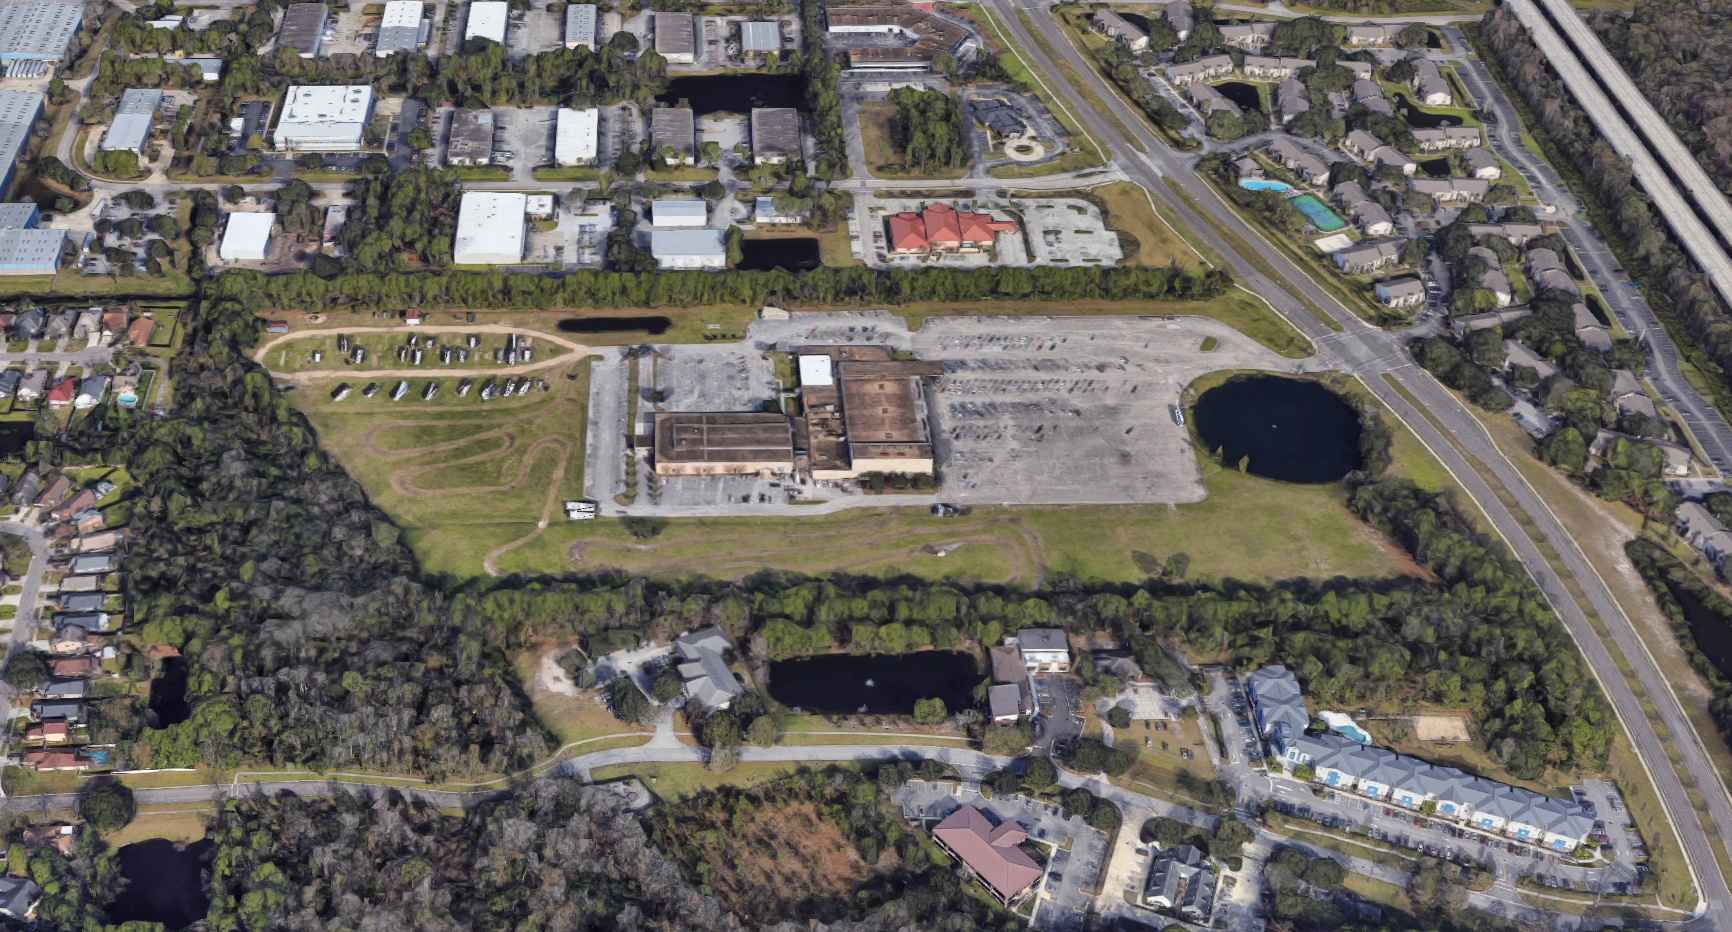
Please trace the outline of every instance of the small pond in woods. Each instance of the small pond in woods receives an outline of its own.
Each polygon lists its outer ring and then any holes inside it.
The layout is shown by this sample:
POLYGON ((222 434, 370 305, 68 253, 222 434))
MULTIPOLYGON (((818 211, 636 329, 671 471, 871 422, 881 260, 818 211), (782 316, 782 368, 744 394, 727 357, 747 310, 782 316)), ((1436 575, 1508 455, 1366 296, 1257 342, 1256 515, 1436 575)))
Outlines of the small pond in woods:
POLYGON ((201 876, 204 860, 214 847, 214 841, 202 840, 182 846, 168 839, 153 839, 123 846, 115 853, 122 885, 119 894, 110 904, 107 911, 109 923, 118 924, 130 921, 160 923, 170 930, 182 929, 204 918, 209 908, 209 897, 201 876))

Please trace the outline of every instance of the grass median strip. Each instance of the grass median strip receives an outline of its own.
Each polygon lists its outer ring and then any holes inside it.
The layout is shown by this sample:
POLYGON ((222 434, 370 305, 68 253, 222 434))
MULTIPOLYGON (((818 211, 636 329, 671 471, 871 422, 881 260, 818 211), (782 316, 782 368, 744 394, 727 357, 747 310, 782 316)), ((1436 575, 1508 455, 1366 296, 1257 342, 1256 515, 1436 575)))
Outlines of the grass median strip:
POLYGON ((1344 329, 1335 319, 1307 297, 1288 277, 1281 274, 1263 255, 1263 250, 1254 249, 1241 236, 1218 221, 1200 205, 1172 178, 1164 179, 1170 191, 1184 203, 1191 212, 1214 230, 1225 242, 1230 250, 1240 256, 1262 275, 1280 285, 1321 322, 1338 332, 1344 329))

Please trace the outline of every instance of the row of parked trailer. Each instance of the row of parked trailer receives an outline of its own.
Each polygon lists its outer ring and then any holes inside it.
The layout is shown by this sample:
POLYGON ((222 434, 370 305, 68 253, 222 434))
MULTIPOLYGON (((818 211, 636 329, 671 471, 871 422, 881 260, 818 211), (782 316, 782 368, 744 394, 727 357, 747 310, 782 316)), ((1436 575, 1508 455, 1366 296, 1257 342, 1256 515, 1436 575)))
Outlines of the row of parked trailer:
MULTIPOLYGON (((535 386, 545 391, 549 388, 545 381, 526 377, 514 377, 502 380, 488 379, 481 384, 478 399, 484 402, 494 397, 525 396, 535 386)), ((423 400, 434 400, 441 390, 441 381, 430 380, 423 385, 420 395, 423 400)), ((410 392, 410 383, 406 380, 398 380, 387 397, 393 401, 400 400, 410 392)), ((332 390, 331 397, 333 401, 342 401, 353 393, 353 387, 347 383, 342 383, 332 390)), ((456 392, 457 397, 467 397, 476 386, 475 380, 464 378, 457 383, 456 392)), ((370 383, 360 391, 363 398, 373 398, 381 391, 380 383, 370 383)))

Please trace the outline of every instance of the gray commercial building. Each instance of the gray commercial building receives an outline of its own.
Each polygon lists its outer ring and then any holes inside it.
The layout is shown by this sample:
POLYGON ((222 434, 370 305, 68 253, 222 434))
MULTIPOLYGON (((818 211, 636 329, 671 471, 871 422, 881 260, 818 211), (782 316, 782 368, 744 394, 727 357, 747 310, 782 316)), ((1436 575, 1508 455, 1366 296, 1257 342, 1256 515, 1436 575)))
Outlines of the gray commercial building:
POLYGON ((780 24, 775 22, 746 22, 741 24, 742 51, 747 54, 755 54, 780 51, 782 46, 780 24))
POLYGON ((9 186, 15 174, 17 160, 28 143, 32 129, 43 108, 43 97, 40 93, 12 90, 0 90, 0 192, 4 192, 9 186))
POLYGON ((798 111, 792 108, 753 108, 751 112, 751 139, 754 162, 760 164, 779 164, 791 160, 799 160, 802 156, 800 117, 798 111))
POLYGON ((490 163, 495 122, 491 109, 458 109, 453 112, 450 123, 446 156, 446 165, 486 165, 490 163))
POLYGON ((150 133, 154 117, 161 104, 164 94, 159 88, 132 88, 124 91, 114 117, 100 144, 102 151, 131 150, 142 155, 150 133))
POLYGON ((318 58, 320 50, 322 37, 329 18, 329 7, 323 3, 296 3, 286 7, 278 36, 277 48, 292 47, 304 58, 318 58))
POLYGON ((695 156, 696 138, 693 110, 681 108, 659 108, 652 111, 651 122, 651 133, 652 145, 658 151, 671 149, 675 156, 668 161, 682 164, 692 162, 695 156))
POLYGON ((418 0, 392 0, 385 4, 384 13, 380 23, 375 50, 376 57, 385 58, 400 51, 414 53, 420 45, 423 26, 423 4, 418 0))
POLYGON ((65 0, 16 0, 0 4, 0 64, 8 64, 13 61, 31 61, 56 62, 65 57, 83 20, 84 3, 65 0))
POLYGON ((597 42, 597 6, 589 4, 571 4, 566 7, 565 18, 564 45, 569 49, 584 47, 594 49, 597 42))

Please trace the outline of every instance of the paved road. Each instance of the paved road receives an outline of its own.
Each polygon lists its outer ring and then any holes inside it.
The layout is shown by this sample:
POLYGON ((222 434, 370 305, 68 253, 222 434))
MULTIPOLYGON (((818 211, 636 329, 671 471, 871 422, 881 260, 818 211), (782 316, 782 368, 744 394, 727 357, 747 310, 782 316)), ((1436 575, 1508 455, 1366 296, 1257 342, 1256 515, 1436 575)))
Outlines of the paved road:
MULTIPOLYGON (((1456 396, 1412 365, 1399 337, 1367 325, 1348 312, 1272 248, 1256 249, 1282 280, 1266 277, 1196 213, 1200 210, 1248 245, 1264 242, 1191 169, 1188 163, 1167 149, 1066 41, 1050 45, 1138 138, 1147 152, 1138 152, 1102 114, 1095 113, 1073 87, 1045 80, 1130 177, 1164 201, 1163 208, 1217 253, 1242 284, 1265 299, 1315 342, 1322 358, 1355 375, 1442 460, 1537 581, 1577 643, 1652 774, 1660 796, 1683 838, 1709 914, 1719 918, 1732 908, 1732 897, 1704 839, 1709 831, 1732 838, 1732 810, 1719 775, 1656 663, 1574 540, 1456 396), (1481 477, 1480 468, 1494 476, 1561 559, 1648 696, 1657 697, 1657 714, 1669 737, 1662 740, 1587 617, 1517 519, 1481 477), (1692 784, 1706 788, 1712 825, 1704 825, 1691 806, 1678 771, 1669 766, 1668 748, 1675 749, 1692 784), (1397 383, 1443 425, 1439 430, 1385 380, 1397 383), (1343 328, 1336 333, 1299 301, 1301 295, 1343 328)), ((988 0, 986 8, 1037 76, 1063 73, 1020 23, 1013 0, 988 0)), ((1037 0, 1022 0, 1033 22, 1050 22, 1050 15, 1037 0)))
MULTIPOLYGON (((1732 472, 1732 429, 1716 408, 1693 389, 1677 369, 1678 350, 1641 295, 1628 279, 1593 225, 1580 217, 1584 209, 1551 167, 1526 146, 1514 106, 1491 77, 1484 63, 1459 52, 1430 56, 1449 60, 1471 95, 1497 118, 1485 127, 1492 148, 1521 173, 1541 203, 1557 210, 1541 219, 1558 223, 1562 234, 1598 288, 1612 314, 1628 333, 1645 341, 1650 349, 1650 364, 1646 375, 1666 404, 1679 414, 1718 473, 1732 472)), ((1469 46, 1459 31, 1449 27, 1442 32, 1453 49, 1466 50, 1469 46)))

